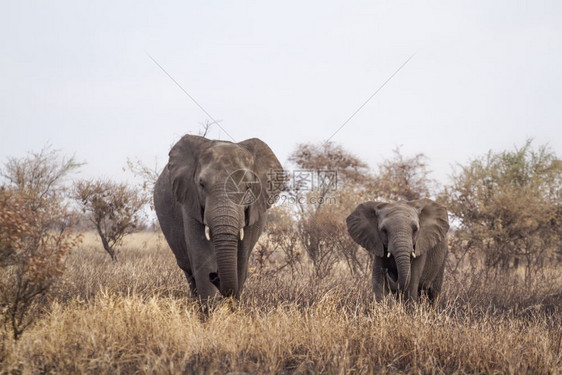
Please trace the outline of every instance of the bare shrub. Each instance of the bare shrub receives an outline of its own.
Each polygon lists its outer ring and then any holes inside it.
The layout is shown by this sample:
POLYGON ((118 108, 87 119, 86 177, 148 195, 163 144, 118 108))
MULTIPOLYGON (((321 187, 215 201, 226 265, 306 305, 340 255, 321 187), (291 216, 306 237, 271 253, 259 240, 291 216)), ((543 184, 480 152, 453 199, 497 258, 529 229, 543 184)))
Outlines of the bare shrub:
POLYGON ((128 158, 124 170, 128 170, 135 176, 140 179, 141 183, 138 189, 142 194, 144 199, 148 202, 151 210, 154 210, 152 197, 153 197, 154 186, 159 176, 161 171, 156 160, 153 167, 150 167, 138 159, 132 159, 128 158))
POLYGON ((523 147, 498 153, 489 152, 486 156, 474 159, 465 166, 460 166, 460 171, 454 175, 452 184, 446 188, 441 200, 447 205, 459 227, 454 231, 457 246, 452 246, 451 252, 459 259, 467 259, 472 262, 481 261, 485 270, 506 271, 523 266, 525 271, 525 278, 529 280, 549 262, 554 262, 562 239, 562 212, 561 208, 562 190, 562 167, 556 155, 546 147, 542 146, 535 150, 531 148, 531 141, 527 141, 523 147))
POLYGON ((405 200, 414 200, 422 198, 429 198, 433 189, 432 186, 436 183, 429 176, 430 171, 428 169, 427 158, 422 152, 411 157, 406 157, 401 153, 399 148, 393 149, 394 157, 383 161, 378 167, 378 171, 371 187, 375 200, 388 200, 392 201, 405 200))
POLYGON ((277 206, 270 209, 268 213, 267 223, 264 231, 251 257, 251 268, 256 270, 259 276, 277 274, 284 270, 289 270, 292 275, 300 274, 302 270, 302 253, 298 241, 298 237, 294 235, 297 223, 293 217, 291 211, 285 206, 277 206))
POLYGON ((149 198, 137 190, 129 187, 125 184, 116 183, 108 181, 96 180, 98 181, 80 181, 75 184, 73 196, 81 206, 83 211, 89 213, 89 218, 95 227, 97 232, 101 239, 105 251, 111 256, 112 260, 117 260, 117 254, 118 247, 126 235, 135 231, 141 222, 141 209, 148 203, 149 198))
POLYGON ((25 191, 33 193, 33 200, 29 202, 36 208, 43 203, 42 199, 50 198, 53 199, 61 199, 63 194, 67 192, 66 177, 78 168, 84 164, 78 162, 72 157, 68 158, 59 156, 59 151, 51 148, 51 146, 45 146, 40 152, 29 152, 27 156, 22 158, 16 158, 12 157, 8 158, 0 174, 2 178, 6 181, 7 185, 19 191, 25 191))
POLYGON ((44 226, 52 220, 51 212, 56 214, 60 208, 47 202, 38 210, 32 210, 30 203, 31 198, 24 193, 2 188, 0 192, 0 226, 2 230, 0 237, 0 266, 3 270, 3 274, 0 280, 1 288, 0 297, 2 309, 2 322, 6 331, 11 331, 13 339, 18 339, 24 331, 37 318, 37 311, 41 306, 35 302, 47 294, 55 281, 60 277, 64 270, 64 260, 66 253, 78 243, 79 238, 71 234, 64 228, 56 230, 44 226))
POLYGON ((271 208, 268 218, 268 221, 265 232, 268 239, 280 250, 283 255, 283 263, 280 269, 287 267, 290 269, 292 275, 299 273, 303 254, 298 242, 298 237, 294 235, 296 227, 296 220, 291 216, 291 212, 282 206, 271 208))
POLYGON ((295 166, 289 191, 290 201, 296 203, 296 225, 299 243, 313 263, 316 276, 321 279, 329 275, 340 260, 345 260, 353 273, 361 268, 357 261, 357 245, 349 238, 345 224, 345 218, 358 198, 366 194, 366 186, 372 179, 366 164, 355 156, 340 146, 332 143, 325 143, 318 145, 304 144, 298 145, 296 149, 291 155, 289 159, 295 166))
POLYGON ((24 158, 9 158, 2 173, 6 183, 0 189, 0 267, 2 271, 0 278, 0 308, 3 340, 10 333, 13 339, 19 339, 22 334, 37 318, 43 301, 64 271, 64 258, 68 251, 79 243, 80 238, 69 231, 73 219, 62 194, 66 191, 64 181, 66 176, 81 165, 72 159, 59 158, 58 152, 47 147, 37 153, 30 153, 24 158))
POLYGON ((276 245, 272 242, 266 236, 261 238, 259 242, 256 244, 255 248, 252 252, 249 263, 249 273, 257 273, 259 277, 267 276, 276 272, 277 270, 277 266, 273 256, 276 252, 276 245))
POLYGON ((289 161, 295 165, 292 182, 289 191, 302 212, 305 207, 310 207, 314 211, 320 210, 325 203, 330 202, 329 197, 342 186, 353 185, 359 190, 372 180, 367 164, 339 145, 330 142, 317 145, 307 144, 299 144, 289 157, 289 161))
POLYGON ((311 215, 302 217, 299 222, 298 229, 298 233, 301 242, 313 264, 316 275, 320 280, 328 276, 339 259, 341 253, 337 251, 338 239, 335 234, 341 229, 337 222, 329 214, 324 211, 320 211, 311 215))

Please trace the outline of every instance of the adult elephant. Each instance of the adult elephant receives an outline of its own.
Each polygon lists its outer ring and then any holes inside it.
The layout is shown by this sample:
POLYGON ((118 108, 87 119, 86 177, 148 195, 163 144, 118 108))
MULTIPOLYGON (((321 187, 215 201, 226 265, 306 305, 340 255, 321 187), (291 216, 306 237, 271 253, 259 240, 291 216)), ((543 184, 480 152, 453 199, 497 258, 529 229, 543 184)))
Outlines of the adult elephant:
POLYGON ((417 300, 424 290, 432 303, 436 299, 442 287, 443 275, 448 248, 446 237, 449 227, 447 211, 445 207, 429 199, 421 199, 412 201, 401 201, 392 203, 368 202, 360 204, 346 219, 349 235, 360 245, 374 255, 372 280, 375 297, 378 301, 391 292, 403 294, 404 299, 417 300))
POLYGON ((169 160, 155 184, 154 195, 155 210, 165 237, 176 258, 178 266, 183 270, 187 278, 191 291, 203 301, 218 295, 238 297, 246 280, 248 268, 248 258, 264 227, 266 211, 277 199, 284 183, 273 180, 282 167, 275 155, 265 143, 255 138, 236 143, 208 139, 200 136, 186 135, 175 144, 169 153, 169 160))

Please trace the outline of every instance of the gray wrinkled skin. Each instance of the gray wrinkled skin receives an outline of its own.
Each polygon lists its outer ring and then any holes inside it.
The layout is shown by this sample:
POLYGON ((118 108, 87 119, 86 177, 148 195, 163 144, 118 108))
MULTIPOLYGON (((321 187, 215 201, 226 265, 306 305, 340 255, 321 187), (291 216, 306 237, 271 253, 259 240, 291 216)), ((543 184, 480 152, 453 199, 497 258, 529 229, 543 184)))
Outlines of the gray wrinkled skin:
POLYGON ((281 190, 267 189, 277 184, 269 184, 268 175, 269 170, 282 170, 281 165, 269 147, 259 139, 249 139, 239 143, 211 140, 198 136, 186 135, 175 144, 169 154, 169 160, 155 184, 154 197, 155 210, 164 235, 176 258, 178 266, 184 271, 192 293, 204 302, 219 295, 239 297, 247 276, 249 256, 264 227, 266 211, 277 198, 281 190), (230 194, 233 190, 246 193, 249 189, 256 199, 243 204, 230 194), (235 171, 248 170, 255 181, 251 181, 229 178, 235 171))
POLYGON ((433 303, 441 292, 445 262, 448 251, 446 235, 449 228, 447 208, 427 199, 404 202, 384 203, 370 201, 360 204, 346 219, 349 234, 356 242, 374 255, 372 282, 374 294, 377 301, 392 293, 398 294, 407 300, 417 301, 424 291, 433 303))

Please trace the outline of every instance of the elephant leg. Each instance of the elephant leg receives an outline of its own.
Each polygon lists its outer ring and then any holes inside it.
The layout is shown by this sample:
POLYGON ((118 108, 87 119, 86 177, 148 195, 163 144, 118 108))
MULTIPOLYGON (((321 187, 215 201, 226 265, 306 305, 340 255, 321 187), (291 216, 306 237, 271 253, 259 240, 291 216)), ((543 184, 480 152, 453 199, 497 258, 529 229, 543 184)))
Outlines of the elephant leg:
POLYGON ((194 277, 193 276, 191 270, 184 268, 182 268, 186 277, 191 292, 196 298, 198 295, 194 277))
POLYGON ((217 268, 215 260, 209 256, 210 257, 201 258, 199 263, 198 261, 194 266, 194 278, 196 286, 197 294, 201 300, 206 300, 217 297, 220 293, 215 285, 213 278, 216 278, 217 272, 216 273, 217 268))
POLYGON ((382 257, 374 256, 372 275, 372 282, 375 299, 377 302, 381 302, 386 294, 384 289, 385 281, 385 271, 383 267, 382 257))
POLYGON ((191 277, 195 283, 195 288, 200 299, 204 302, 219 295, 219 291, 212 282, 213 275, 216 275, 217 267, 214 250, 211 243, 205 239, 204 232, 204 226, 193 219, 184 217, 185 238, 187 245, 187 251, 191 267, 191 277))
POLYGON ((154 198, 155 210, 164 236, 176 259, 177 264, 183 271, 187 279, 189 288, 193 295, 197 297, 197 291, 191 268, 184 229, 184 221, 181 207, 174 199, 169 181, 168 169, 166 167, 157 181, 154 192, 154 198))
POLYGON ((443 281, 444 271, 444 265, 440 270, 431 286, 428 290, 428 297, 431 303, 435 305, 441 291, 443 281))
POLYGON ((208 256, 200 259, 196 262, 194 264, 193 278, 195 282, 195 288, 200 299, 205 300, 219 296, 219 292, 213 281, 213 276, 216 277, 217 271, 216 263, 212 256, 208 256))
POLYGON ((243 241, 239 242, 239 249, 237 262, 238 272, 238 276, 239 294, 242 290, 247 277, 248 271, 248 264, 251 253, 263 230, 265 222, 265 219, 261 219, 253 225, 245 227, 244 231, 245 233, 243 241))
POLYGON ((406 291, 405 299, 408 300, 418 301, 420 294, 421 290, 420 289, 424 285, 420 285, 420 281, 425 265, 427 257, 425 256, 420 256, 411 260, 411 274, 410 283, 406 291))
POLYGON ((447 241, 442 241, 441 243, 437 244, 432 253, 433 257, 428 260, 428 265, 433 267, 427 267, 427 278, 425 274, 424 277, 428 280, 432 280, 428 284, 428 298, 432 304, 435 304, 441 291, 444 277, 444 271, 448 250, 447 241))

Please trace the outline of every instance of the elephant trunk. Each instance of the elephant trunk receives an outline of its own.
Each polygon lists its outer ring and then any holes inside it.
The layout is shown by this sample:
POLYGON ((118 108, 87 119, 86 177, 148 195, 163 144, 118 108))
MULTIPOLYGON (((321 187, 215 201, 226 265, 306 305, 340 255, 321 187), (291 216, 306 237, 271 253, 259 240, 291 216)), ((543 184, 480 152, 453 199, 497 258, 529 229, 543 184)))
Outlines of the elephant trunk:
POLYGON ((207 223, 209 227, 209 237, 212 241, 215 253, 218 271, 219 285, 219 290, 223 296, 234 296, 238 294, 238 276, 237 272, 238 242, 243 221, 243 213, 237 205, 230 201, 224 192, 222 194, 214 196, 213 200, 215 204, 208 208, 205 213, 207 223))
POLYGON ((213 244, 215 249, 219 280, 219 289, 222 295, 227 296, 234 296, 238 294, 237 256, 238 246, 238 239, 236 235, 218 233, 213 236, 213 244))
POLYGON ((398 285, 399 289, 403 294, 407 289, 410 282, 411 264, 410 255, 412 251, 413 244, 407 240, 397 240, 392 243, 391 248, 391 252, 394 256, 398 274, 398 285))

